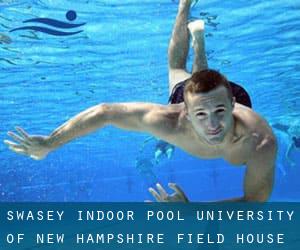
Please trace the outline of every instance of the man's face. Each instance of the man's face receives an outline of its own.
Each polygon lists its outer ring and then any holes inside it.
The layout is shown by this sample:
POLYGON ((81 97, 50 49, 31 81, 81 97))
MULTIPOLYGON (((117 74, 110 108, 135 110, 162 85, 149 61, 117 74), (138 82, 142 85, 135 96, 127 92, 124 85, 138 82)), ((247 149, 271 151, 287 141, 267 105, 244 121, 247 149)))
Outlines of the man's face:
POLYGON ((233 122, 232 112, 234 103, 229 97, 226 88, 222 86, 217 88, 206 93, 200 93, 194 94, 188 93, 186 97, 186 102, 187 108, 188 118, 191 122, 195 130, 200 137, 206 140, 206 142, 212 145, 218 144, 222 142, 225 136, 231 127, 233 122))

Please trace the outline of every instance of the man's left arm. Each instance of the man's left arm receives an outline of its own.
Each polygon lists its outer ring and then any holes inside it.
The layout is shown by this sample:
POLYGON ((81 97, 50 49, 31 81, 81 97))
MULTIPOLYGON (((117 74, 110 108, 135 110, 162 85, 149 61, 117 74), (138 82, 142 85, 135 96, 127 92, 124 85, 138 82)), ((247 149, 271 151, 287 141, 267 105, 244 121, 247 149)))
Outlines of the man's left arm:
POLYGON ((272 135, 266 135, 255 147, 252 153, 246 163, 246 172, 244 178, 244 182, 243 186, 244 192, 244 196, 241 197, 216 201, 219 202, 262 202, 267 201, 272 192, 273 186, 274 173, 275 165, 277 150, 277 145, 275 137, 272 135))
POLYGON ((275 137, 272 135, 268 135, 257 145, 253 153, 249 158, 246 164, 247 167, 244 179, 244 194, 243 201, 255 201, 262 202, 267 201, 272 192, 273 186, 275 168, 275 164, 277 151, 277 145, 275 137))
MULTIPOLYGON (((277 151, 277 145, 275 137, 273 135, 269 135, 264 138, 260 143, 256 145, 246 164, 247 167, 244 179, 244 196, 241 197, 222 200, 214 201, 217 202, 262 202, 267 201, 272 191, 273 187, 273 183, 275 163, 277 151)), ((155 194, 151 188, 150 193, 155 197, 157 201, 171 202, 170 196, 166 195, 165 192, 159 194, 155 194)), ((176 195, 180 198, 175 201, 187 202, 188 200, 180 197, 186 197, 182 190, 179 192, 183 195, 179 196, 177 190, 172 196, 176 195)))

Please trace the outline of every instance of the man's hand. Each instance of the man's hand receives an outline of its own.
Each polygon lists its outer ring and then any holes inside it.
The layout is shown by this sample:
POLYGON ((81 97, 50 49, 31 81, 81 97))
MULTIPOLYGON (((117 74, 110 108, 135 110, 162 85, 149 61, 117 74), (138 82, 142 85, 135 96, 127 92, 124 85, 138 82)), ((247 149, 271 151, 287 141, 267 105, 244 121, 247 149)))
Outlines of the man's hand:
POLYGON ((149 188, 149 191, 153 196, 156 200, 158 202, 188 202, 188 199, 182 190, 177 184, 173 183, 169 183, 168 186, 176 192, 170 195, 169 195, 162 186, 158 183, 157 185, 156 183, 156 187, 158 191, 158 192, 154 189, 153 188, 149 188))
POLYGON ((47 144, 47 138, 49 137, 43 136, 31 136, 24 131, 21 127, 16 127, 16 129, 18 133, 16 133, 9 131, 8 134, 13 140, 17 142, 16 144, 15 142, 8 140, 4 140, 4 142, 9 148, 11 150, 19 154, 27 155, 28 156, 36 160, 40 160, 44 158, 51 150, 47 144))

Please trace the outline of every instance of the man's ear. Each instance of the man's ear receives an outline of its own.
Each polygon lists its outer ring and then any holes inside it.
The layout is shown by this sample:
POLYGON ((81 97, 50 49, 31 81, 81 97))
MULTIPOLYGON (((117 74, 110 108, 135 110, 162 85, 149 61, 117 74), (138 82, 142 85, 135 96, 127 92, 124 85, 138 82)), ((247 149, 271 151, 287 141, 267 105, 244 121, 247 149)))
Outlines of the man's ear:
POLYGON ((232 104, 232 108, 234 108, 236 101, 236 99, 233 95, 231 103, 232 104))
POLYGON ((184 114, 188 121, 189 120, 190 122, 190 117, 188 112, 186 104, 185 103, 184 110, 184 114))
POLYGON ((186 113, 186 117, 188 121, 190 121, 190 117, 188 113, 186 113))

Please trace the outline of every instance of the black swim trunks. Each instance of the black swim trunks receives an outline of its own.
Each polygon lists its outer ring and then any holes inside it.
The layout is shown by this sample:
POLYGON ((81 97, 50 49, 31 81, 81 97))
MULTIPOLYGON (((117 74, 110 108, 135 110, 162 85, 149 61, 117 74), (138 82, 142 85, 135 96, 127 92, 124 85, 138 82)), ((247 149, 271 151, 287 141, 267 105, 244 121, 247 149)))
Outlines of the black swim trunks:
POLYGON ((168 149, 173 148, 174 148, 174 146, 162 140, 158 140, 157 144, 156 145, 156 150, 158 150, 158 149, 165 153, 168 149))
MULTIPOLYGON (((236 99, 236 102, 251 108, 252 107, 251 100, 249 95, 244 88, 237 84, 230 81, 229 82, 231 86, 233 95, 236 99)), ((177 83, 174 87, 172 91, 171 95, 169 99, 169 103, 173 104, 180 103, 184 101, 184 87, 187 81, 188 80, 184 80, 184 81, 177 83)))

